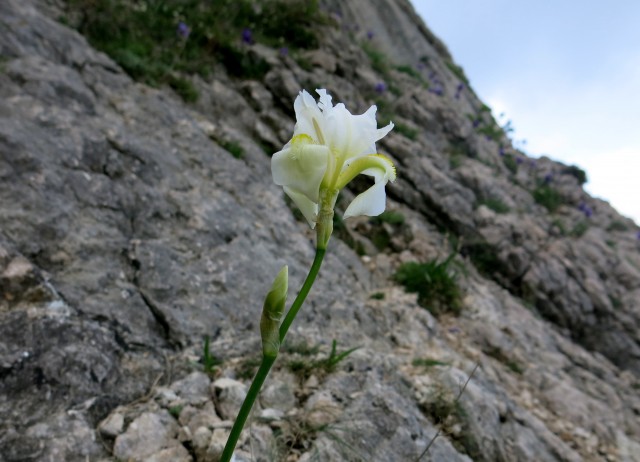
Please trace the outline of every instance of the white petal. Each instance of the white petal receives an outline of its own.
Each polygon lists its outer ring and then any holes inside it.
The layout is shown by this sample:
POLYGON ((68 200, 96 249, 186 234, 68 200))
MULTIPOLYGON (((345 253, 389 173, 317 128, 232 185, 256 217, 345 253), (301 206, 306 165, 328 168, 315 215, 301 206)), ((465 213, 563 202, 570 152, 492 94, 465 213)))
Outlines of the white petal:
POLYGON ((284 149, 273 155, 271 162, 271 166, 274 183, 278 185, 285 186, 299 194, 303 194, 311 201, 318 202, 319 189, 327 167, 329 149, 325 146, 303 143, 294 139, 288 149, 284 149))
POLYGON ((331 110, 333 106, 332 101, 332 97, 327 93, 325 89, 316 89, 316 92, 319 94, 320 98, 319 97, 320 102, 318 105, 323 111, 324 112, 329 111, 331 110))
POLYGON ((289 196, 300 210, 312 229, 315 228, 318 210, 318 204, 311 201, 304 195, 296 192, 285 186, 284 189, 285 193, 289 196))
POLYGON ((363 215, 370 216, 376 216, 380 214, 384 211, 386 203, 386 195, 385 191, 386 181, 379 181, 367 190, 360 194, 353 200, 344 213, 344 218, 363 215))
POLYGON ((322 135, 316 132, 316 125, 324 132, 324 117, 313 97, 304 90, 298 96, 294 103, 294 108, 296 115, 296 124, 294 130, 294 137, 301 134, 305 134, 311 137, 315 143, 320 143, 322 135), (314 125, 314 119, 316 122, 314 125))
POLYGON ((394 125, 391 121, 387 126, 380 128, 376 130, 376 134, 375 141, 377 141, 381 139, 385 136, 393 129, 394 125))

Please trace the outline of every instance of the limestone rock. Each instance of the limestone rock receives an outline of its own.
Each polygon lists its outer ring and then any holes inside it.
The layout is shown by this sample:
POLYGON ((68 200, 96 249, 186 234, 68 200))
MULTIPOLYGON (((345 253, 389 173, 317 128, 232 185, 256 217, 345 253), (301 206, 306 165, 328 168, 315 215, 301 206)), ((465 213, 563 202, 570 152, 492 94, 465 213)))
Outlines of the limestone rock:
POLYGON ((215 397, 216 409, 217 413, 224 419, 229 420, 234 420, 237 415, 247 393, 247 387, 242 383, 232 379, 226 378, 220 378, 211 384, 212 392, 215 397))
POLYGON ((175 438, 179 427, 167 412, 158 414, 146 412, 129 424, 125 432, 116 438, 114 446, 114 454, 117 458, 125 460, 134 459, 144 459, 152 457, 156 460, 172 460, 166 458, 173 455, 182 457, 181 451, 174 449, 180 445, 175 438))
MULTIPOLYGON (((427 455, 433 461, 503 460, 637 460, 640 442, 640 379, 640 244, 637 225, 583 190, 579 170, 544 157, 534 159, 517 150, 504 132, 491 137, 480 131, 498 127, 468 85, 456 99, 462 77, 446 48, 417 17, 408 0, 321 1, 332 20, 313 25, 322 33, 318 48, 298 57, 260 42, 242 49, 250 60, 264 61, 270 69, 261 79, 243 80, 217 67, 208 78, 188 77, 201 94, 197 103, 183 104, 172 90, 135 82, 111 59, 62 22, 66 1, 4 0, 0 2, 0 406, 0 462, 20 460, 110 460, 102 439, 122 460, 217 460, 243 397, 259 351, 259 309, 274 275, 283 264, 289 264, 291 291, 299 289, 314 255, 314 233, 292 213, 281 189, 271 182, 269 156, 290 140, 295 123, 292 102, 302 88, 326 87, 356 115, 377 102, 381 120, 392 119, 397 127, 376 146, 396 163, 398 180, 388 186, 387 204, 401 224, 365 217, 338 221, 319 277, 287 337, 317 353, 302 357, 311 370, 297 378, 285 350, 270 374, 255 411, 255 437, 245 430, 236 453, 238 460, 251 460, 251 444, 283 460, 415 460, 440 428, 441 432, 427 455), (463 307, 461 315, 433 316, 390 279, 401 263, 444 261, 453 251, 463 307), (202 342, 208 335, 211 353, 222 362, 215 381, 202 371, 202 342), (333 339, 338 352, 360 348, 331 367, 326 364, 333 339), (371 66, 371 51, 384 53, 388 68, 371 66), (544 204, 541 194, 551 190, 559 204, 544 204), (456 397, 475 365, 480 364, 457 402, 456 397)), ((368 183, 355 180, 337 203, 337 216, 368 183)))

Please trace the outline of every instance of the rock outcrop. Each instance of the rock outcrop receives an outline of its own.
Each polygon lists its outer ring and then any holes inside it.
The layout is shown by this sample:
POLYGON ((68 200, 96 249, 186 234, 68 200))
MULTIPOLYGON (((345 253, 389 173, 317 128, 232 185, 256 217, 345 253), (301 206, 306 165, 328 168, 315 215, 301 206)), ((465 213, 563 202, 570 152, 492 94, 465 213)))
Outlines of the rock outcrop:
MULTIPOLYGON (((188 105, 169 89, 155 89, 134 81, 108 56, 92 48, 84 37, 56 20, 60 11, 35 0, 3 0, 0 9, 0 461, 151 460, 217 461, 260 352, 258 326, 262 300, 276 272, 285 262, 290 268, 290 288, 299 287, 313 256, 313 233, 298 219, 270 178, 270 155, 288 141, 294 125, 292 102, 299 90, 321 85, 356 113, 376 102, 398 125, 379 147, 397 163, 398 181, 389 187, 388 207, 405 218, 391 224, 360 218, 341 222, 317 282, 292 331, 239 446, 238 460, 416 460, 439 431, 425 461, 503 460, 640 461, 640 252, 637 225, 583 190, 581 170, 545 158, 533 159, 513 147, 475 94, 441 42, 422 23, 407 0, 325 2, 334 22, 324 25, 320 49, 304 52, 304 64, 257 42, 250 49, 270 66, 262 79, 241 80, 218 68, 209 79, 191 78, 201 97, 188 105), (462 314, 434 317, 390 278, 401 262, 445 259, 455 250, 462 314), (335 339, 339 351, 359 347, 335 368, 322 367, 335 339), (203 341, 208 335, 217 364, 203 364, 203 341), (386 67, 375 66, 367 49, 390 56, 386 67)), ((356 183, 346 199, 363 185, 356 183)))

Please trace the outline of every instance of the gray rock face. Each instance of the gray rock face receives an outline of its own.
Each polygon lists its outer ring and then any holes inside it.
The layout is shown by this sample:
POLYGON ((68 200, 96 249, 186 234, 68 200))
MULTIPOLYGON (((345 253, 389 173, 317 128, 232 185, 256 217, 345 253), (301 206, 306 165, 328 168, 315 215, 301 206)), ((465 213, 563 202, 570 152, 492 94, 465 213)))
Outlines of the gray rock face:
MULTIPOLYGON (((33 0, 0 1, 0 365, 0 461, 171 460, 218 460, 260 350, 258 327, 263 298, 280 266, 289 264, 292 292, 300 287, 313 256, 313 233, 291 213, 281 190, 272 184, 266 147, 275 151, 288 141, 294 125, 292 103, 299 89, 320 83, 356 114, 369 108, 375 97, 399 125, 379 147, 396 162, 399 178, 389 189, 388 208, 405 215, 404 224, 378 224, 365 218, 348 220, 332 240, 321 274, 296 322, 237 450, 237 460, 415 460, 441 430, 425 459, 437 461, 498 460, 637 461, 640 450, 640 318, 640 253, 635 224, 581 190, 575 170, 545 158, 533 161, 510 146, 507 138, 489 139, 477 128, 491 126, 490 117, 467 85, 456 98, 460 79, 443 44, 428 31, 405 0, 325 2, 327 10, 341 13, 323 35, 323 46, 304 55, 310 67, 259 43, 250 50, 271 65, 262 81, 241 81, 220 73, 194 82, 202 97, 189 107, 168 89, 152 89, 134 82, 107 56, 91 48, 83 37, 54 20, 56 11, 33 0), (448 256, 449 236, 457 236, 463 311, 459 317, 434 317, 388 278, 401 262, 448 256), (423 55, 429 58, 419 80, 391 66, 384 75, 374 68, 359 43, 364 40, 386 53, 393 64, 414 66, 423 55), (321 367, 335 338, 339 351, 360 347, 331 370, 321 367), (541 205, 536 189, 551 186, 562 201, 553 213, 541 205), (210 352, 222 363, 204 372, 201 362, 204 335, 211 337, 210 352), (238 160, 222 147, 231 140, 240 143, 245 154, 238 160), (397 94, 374 92, 373 85, 384 80, 397 87, 397 94), (480 364, 460 398, 455 400, 475 364, 480 364), (358 241, 368 254, 361 257, 352 249, 358 241), (344 30, 349 24, 361 26, 355 36, 344 30), (388 236, 388 245, 381 246, 374 236, 388 236)), ((344 195, 347 200, 363 185, 356 182, 344 195)))

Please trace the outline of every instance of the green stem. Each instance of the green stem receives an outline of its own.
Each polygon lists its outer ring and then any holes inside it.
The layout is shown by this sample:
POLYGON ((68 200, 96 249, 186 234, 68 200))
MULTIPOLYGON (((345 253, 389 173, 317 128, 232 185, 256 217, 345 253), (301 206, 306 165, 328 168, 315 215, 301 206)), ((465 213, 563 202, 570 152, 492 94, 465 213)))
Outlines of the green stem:
POLYGON ((281 324, 279 331, 281 344, 283 343, 289 328, 305 300, 313 284, 320 269, 326 250, 324 249, 317 248, 315 257, 308 274, 299 293, 281 324))
POLYGON ((230 462, 235 448, 245 423, 250 413, 254 403, 267 376, 277 356, 272 357, 263 357, 261 364, 255 376, 235 421, 221 457, 221 462, 230 462))
MULTIPOLYGON (((220 460, 222 462, 230 462, 238 440, 255 401, 268 374, 277 357, 277 354, 272 357, 263 356, 261 364, 255 376, 233 426, 220 460)), ((301 289, 284 319, 279 329, 280 343, 282 344, 289 328, 305 300, 313 284, 320 269, 326 250, 318 248, 313 262, 301 289)))

